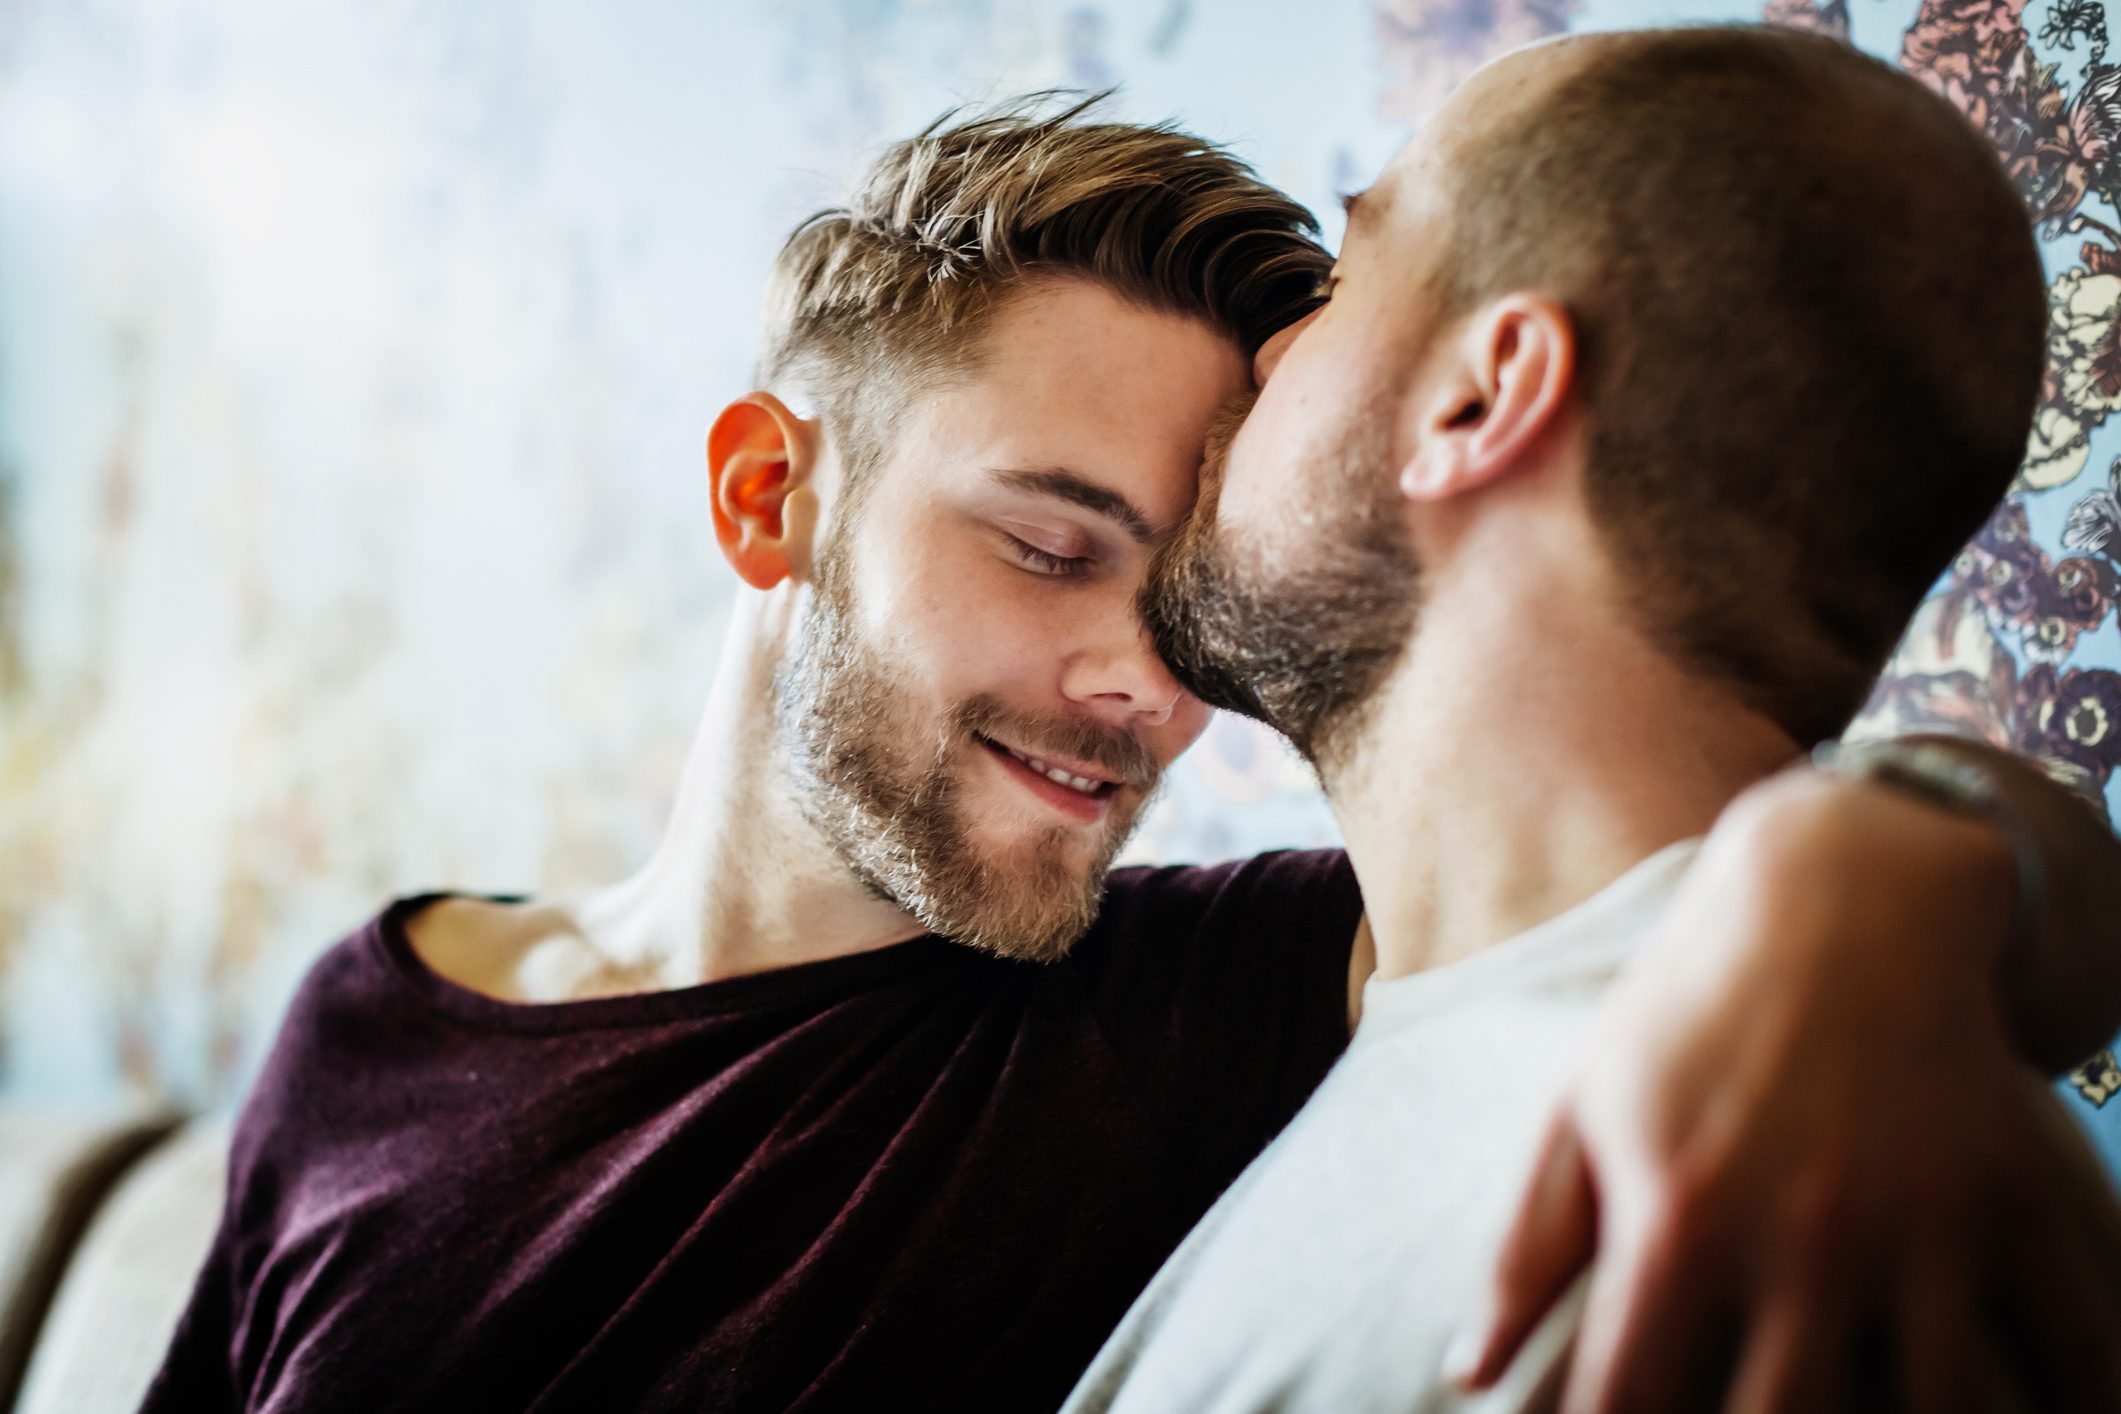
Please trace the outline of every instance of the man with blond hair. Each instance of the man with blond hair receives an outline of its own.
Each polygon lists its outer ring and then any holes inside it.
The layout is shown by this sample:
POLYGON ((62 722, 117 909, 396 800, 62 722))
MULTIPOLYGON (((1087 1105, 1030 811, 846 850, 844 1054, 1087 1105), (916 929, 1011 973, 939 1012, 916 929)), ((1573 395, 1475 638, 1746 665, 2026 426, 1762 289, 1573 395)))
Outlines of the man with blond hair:
MULTIPOLYGON (((1252 354, 1313 306, 1329 265, 1305 212, 1220 150, 1172 129, 1095 121, 1081 111, 1013 111, 942 124, 886 153, 855 200, 798 228, 776 266, 757 390, 723 409, 706 443, 714 535, 747 587, 661 850, 636 877, 588 895, 521 901, 448 894, 403 899, 321 957, 299 992, 238 1125, 222 1225, 148 1405, 151 1410, 1051 1409, 1185 1230, 1303 1102, 1347 1042, 1351 991, 1369 974, 1351 868, 1341 852, 1284 853, 1207 868, 1108 869, 1161 773, 1208 718, 1149 645, 1135 603, 1153 549, 1187 513, 1209 424, 1250 383, 1252 354)), ((1833 852, 1901 865, 1901 905, 1956 900, 1971 954, 2006 932, 2009 871, 1967 869, 1961 821, 1922 807, 1905 837, 1833 852)), ((1763 1028, 1817 1012, 1806 997, 1870 950, 1864 931, 1756 997, 1763 1028)), ((1766 850, 1753 823, 1735 847, 1765 878, 1820 851, 1802 830, 1766 850)), ((1949 1144, 1903 1160, 1955 1174, 1981 1164, 1949 1144)), ((1733 955, 1772 959, 1788 937, 1771 926, 1733 955)), ((1836 1116, 1860 1141, 1869 1110, 1859 1099, 1836 1116)), ((1824 1025, 1822 1055, 1854 1034, 1824 1025)))

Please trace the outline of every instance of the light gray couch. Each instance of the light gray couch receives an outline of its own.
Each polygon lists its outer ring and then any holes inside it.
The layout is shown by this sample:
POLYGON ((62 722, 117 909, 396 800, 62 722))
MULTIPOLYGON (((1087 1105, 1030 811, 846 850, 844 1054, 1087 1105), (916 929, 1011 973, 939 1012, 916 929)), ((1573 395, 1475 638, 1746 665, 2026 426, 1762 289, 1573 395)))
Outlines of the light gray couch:
POLYGON ((139 1110, 88 1112, 0 1109, 0 1409, 20 1414, 133 1414, 157 1366, 213 1233, 221 1207, 228 1136, 225 1121, 182 1121, 168 1113, 139 1110))

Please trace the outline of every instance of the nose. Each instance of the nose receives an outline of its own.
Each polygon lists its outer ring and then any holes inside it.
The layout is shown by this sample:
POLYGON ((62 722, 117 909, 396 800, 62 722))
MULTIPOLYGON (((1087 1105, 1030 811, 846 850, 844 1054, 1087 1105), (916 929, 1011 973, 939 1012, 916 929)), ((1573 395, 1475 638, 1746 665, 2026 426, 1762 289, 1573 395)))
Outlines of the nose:
POLYGON ((1255 385, 1261 387, 1265 385, 1273 370, 1302 331, 1317 318, 1321 309, 1314 310, 1278 331, 1264 342, 1255 355, 1253 365, 1255 385))
POLYGON ((1061 682, 1062 694, 1106 722, 1126 728, 1161 727, 1170 721, 1188 694, 1154 650, 1145 627, 1130 613, 1124 633, 1116 632, 1103 646, 1087 646, 1072 655, 1064 665, 1061 682))

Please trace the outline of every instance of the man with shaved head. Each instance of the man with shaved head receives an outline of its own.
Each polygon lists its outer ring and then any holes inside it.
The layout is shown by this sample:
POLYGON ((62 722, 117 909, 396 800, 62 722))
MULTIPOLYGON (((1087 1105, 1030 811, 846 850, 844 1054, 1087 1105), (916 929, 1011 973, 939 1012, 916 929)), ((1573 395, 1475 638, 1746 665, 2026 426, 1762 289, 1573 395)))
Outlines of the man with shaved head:
MULTIPOLYGON (((1357 1411, 1457 1407, 1446 1363, 1496 1366, 1492 1351, 1447 1363, 1452 1333, 1479 1304, 1545 1119, 1608 982, 1657 934, 1648 971, 1690 967, 1688 925, 1734 898, 1721 844, 1700 839, 1733 800, 1841 729, 1932 581, 2011 484, 2040 384, 2044 303, 2038 255, 2006 177, 1955 113, 1912 81, 1836 43, 1768 31, 1714 28, 1570 39, 1511 55, 1476 76, 1358 202, 1327 306, 1262 350, 1258 401, 1211 455, 1196 511, 1152 567, 1144 602, 1161 650, 1202 698, 1273 722, 1319 766, 1362 886, 1378 956, 1353 1044, 1324 1085, 1173 1256, 1093 1365, 1070 1410, 1357 1411)), ((1947 1233, 1890 1293, 1858 1290, 1869 1270, 1832 1222, 1795 1220, 1781 1258, 1805 1277, 1735 1370, 1729 1337, 1654 1351, 1662 1366, 1628 1384, 1602 1376, 1625 1319, 1625 1269, 1602 1263, 1592 1281, 1569 1408, 1865 1408, 2116 1409, 2114 1252, 2036 1212, 1947 1233), (1956 1248, 2050 1241, 2077 1253, 2022 1344, 1968 1308, 1956 1248), (1859 1362, 1834 1313, 1867 1303, 1884 1338, 1859 1362), (2045 1364, 2030 1388, 2042 1341, 2082 1340, 2083 1359, 2045 1364), (1938 1333, 1989 1335, 1939 1352, 1938 1333)), ((1562 1396, 1567 1303, 1482 1407, 1546 1407, 1562 1396)), ((1532 1191, 1525 1213, 1587 1202, 1567 1168, 1532 1191)), ((1627 1249, 1643 1217, 1623 1207, 1603 1214, 1598 1241, 1627 1249)), ((1736 1313, 1744 1273, 1696 1302, 1736 1313)))

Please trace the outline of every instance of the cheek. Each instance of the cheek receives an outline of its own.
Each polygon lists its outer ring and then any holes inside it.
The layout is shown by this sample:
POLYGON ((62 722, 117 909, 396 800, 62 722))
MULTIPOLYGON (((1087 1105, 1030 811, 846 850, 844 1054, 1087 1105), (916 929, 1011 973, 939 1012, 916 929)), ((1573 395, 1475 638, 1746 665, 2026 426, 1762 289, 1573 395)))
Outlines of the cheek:
POLYGON ((997 695, 1016 702, 1035 686, 1055 679, 1050 657, 1051 627, 1040 611, 1042 585, 973 546, 952 545, 944 535, 901 535, 881 525, 891 547, 869 556, 858 575, 859 614, 864 634, 900 667, 907 689, 930 700, 937 710, 947 710, 976 695, 997 695))
POLYGON ((1283 428, 1275 421, 1257 414, 1233 445, 1225 463, 1213 521, 1224 538, 1239 544, 1258 542, 1260 528, 1268 528, 1288 513, 1288 487, 1279 484, 1286 461, 1286 449, 1282 446, 1283 428))
POLYGON ((1285 548, 1307 543, 1302 532, 1322 496, 1339 495, 1344 482, 1334 462, 1343 454, 1361 403, 1345 380, 1324 379, 1318 359, 1307 360, 1299 367, 1292 356, 1265 388, 1231 448, 1226 464, 1215 519, 1226 545, 1273 559, 1285 548))
POLYGON ((1303 386, 1307 366, 1287 361, 1261 391, 1225 451, 1216 492, 1216 520, 1227 527, 1255 526, 1272 519, 1277 506, 1287 501, 1285 478, 1292 464, 1296 436, 1309 418, 1308 407, 1315 400, 1303 386))

